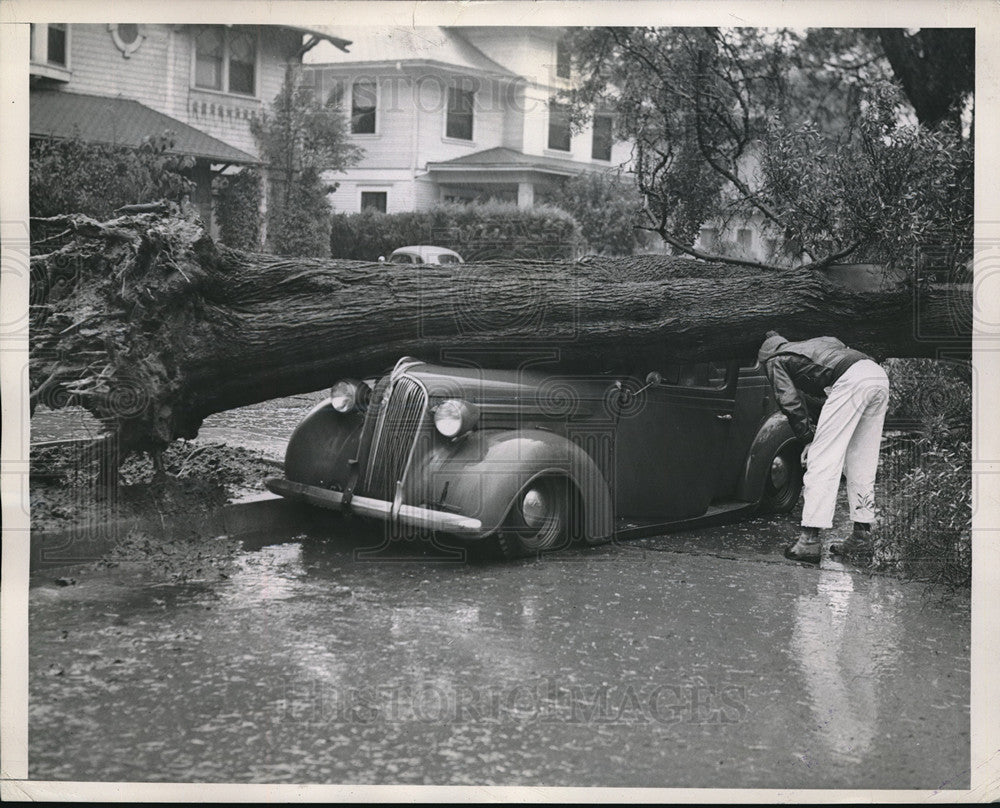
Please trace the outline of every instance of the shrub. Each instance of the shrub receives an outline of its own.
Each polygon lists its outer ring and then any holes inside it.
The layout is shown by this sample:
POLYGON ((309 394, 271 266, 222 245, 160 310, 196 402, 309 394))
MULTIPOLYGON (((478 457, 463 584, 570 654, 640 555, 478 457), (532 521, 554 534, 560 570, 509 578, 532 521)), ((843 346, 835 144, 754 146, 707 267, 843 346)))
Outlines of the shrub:
POLYGON ((216 203, 215 214, 219 229, 219 240, 233 248, 249 251, 256 251, 260 249, 260 208, 262 195, 261 176, 257 169, 247 168, 235 174, 221 176, 216 181, 216 203))
POLYGON ((167 153, 173 142, 167 131, 161 135, 150 137, 138 148, 91 143, 77 137, 64 140, 42 138, 31 141, 29 151, 29 208, 31 217, 45 217, 71 213, 80 213, 102 220, 110 218, 117 209, 125 205, 153 202, 162 199, 180 200, 194 191, 194 185, 187 176, 194 163, 193 158, 167 153))
POLYGON ((876 533, 872 564, 875 569, 897 572, 907 577, 929 582, 949 589, 970 587, 971 580, 971 441, 954 439, 941 418, 936 424, 928 424, 928 429, 913 440, 896 439, 887 446, 880 463, 880 482, 883 510, 880 529, 876 533))
POLYGON ((284 204, 275 205, 270 217, 268 241, 276 254, 291 256, 325 256, 329 248, 331 221, 330 209, 326 196, 330 187, 321 180, 316 168, 306 168, 300 172, 298 180, 290 186, 290 191, 284 204))
POLYGON ((899 359, 886 362, 891 382, 890 417, 900 419, 915 432, 887 435, 880 460, 878 483, 881 506, 880 527, 876 533, 872 567, 942 586, 946 589, 965 588, 971 584, 971 521, 972 517, 971 436, 971 380, 969 363, 939 360, 899 359))
POLYGON ((589 250, 603 255, 628 256, 648 240, 648 231, 635 229, 642 213, 643 199, 633 183, 628 183, 617 177, 605 174, 588 172, 568 179, 556 189, 544 191, 537 198, 569 212, 579 224, 589 250))
POLYGON ((412 244, 432 244, 456 250, 468 261, 513 258, 572 258, 579 249, 581 242, 579 226, 572 216, 558 208, 542 205, 531 208, 519 208, 513 203, 487 202, 467 205, 445 204, 428 211, 387 214, 369 211, 353 214, 336 214, 332 217, 331 252, 332 257, 373 260, 401 246, 412 244))

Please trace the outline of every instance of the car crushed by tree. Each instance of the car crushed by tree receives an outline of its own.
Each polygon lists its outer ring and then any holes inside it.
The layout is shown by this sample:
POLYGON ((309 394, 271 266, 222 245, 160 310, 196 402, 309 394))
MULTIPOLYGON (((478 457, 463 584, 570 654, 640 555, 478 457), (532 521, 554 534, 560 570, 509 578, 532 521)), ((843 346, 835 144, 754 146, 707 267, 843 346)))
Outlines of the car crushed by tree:
POLYGON ((267 479, 268 489, 283 496, 333 510, 383 520, 389 536, 448 541, 456 538, 490 548, 509 558, 556 550, 575 542, 591 544, 766 511, 788 511, 796 505, 801 488, 800 444, 776 404, 759 365, 737 361, 666 364, 649 372, 643 381, 632 375, 557 375, 534 370, 491 370, 433 365, 405 356, 388 375, 373 380, 340 380, 295 430, 286 449, 284 476, 267 479))

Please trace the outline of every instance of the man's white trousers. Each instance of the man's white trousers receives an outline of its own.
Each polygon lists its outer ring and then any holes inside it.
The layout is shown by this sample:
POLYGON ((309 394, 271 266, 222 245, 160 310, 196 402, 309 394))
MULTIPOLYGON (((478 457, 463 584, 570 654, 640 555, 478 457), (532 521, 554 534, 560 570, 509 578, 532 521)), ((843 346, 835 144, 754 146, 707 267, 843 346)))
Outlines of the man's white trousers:
POLYGON ((831 528, 841 475, 846 475, 848 501, 852 521, 872 524, 874 520, 874 486, 877 470, 883 425, 889 398, 888 380, 885 371, 873 360, 861 360, 852 365, 827 391, 828 397, 822 408, 813 441, 809 448, 804 484, 804 503, 802 522, 803 527, 831 528))

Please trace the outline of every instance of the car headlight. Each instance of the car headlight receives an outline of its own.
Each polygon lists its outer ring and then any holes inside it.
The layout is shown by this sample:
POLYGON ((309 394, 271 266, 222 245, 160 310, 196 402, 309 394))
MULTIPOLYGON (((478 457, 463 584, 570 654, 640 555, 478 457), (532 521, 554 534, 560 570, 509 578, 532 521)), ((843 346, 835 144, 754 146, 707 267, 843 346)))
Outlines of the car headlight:
POLYGON ((336 411, 343 413, 347 413, 356 409, 363 410, 367 405, 370 393, 368 386, 362 382, 351 379, 343 379, 334 384, 330 391, 330 398, 331 404, 336 411))
POLYGON ((434 415, 435 426, 441 435, 448 438, 453 438, 469 432, 478 422, 479 413, 478 408, 468 402, 458 399, 449 399, 437 406, 434 415))

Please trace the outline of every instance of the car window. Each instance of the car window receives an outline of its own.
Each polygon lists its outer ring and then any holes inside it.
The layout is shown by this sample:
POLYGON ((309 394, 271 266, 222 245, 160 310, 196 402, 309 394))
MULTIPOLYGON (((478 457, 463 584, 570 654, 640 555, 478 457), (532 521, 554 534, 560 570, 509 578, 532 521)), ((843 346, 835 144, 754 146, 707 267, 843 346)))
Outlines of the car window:
POLYGON ((662 376, 662 384, 683 387, 718 388, 725 387, 727 378, 728 362, 709 362, 707 363, 688 363, 667 365, 660 371, 662 376))
POLYGON ((412 263, 411 255, 405 254, 397 254, 390 257, 390 263, 397 264, 408 264, 412 263))
POLYGON ((707 381, 709 386, 714 387, 718 387, 725 386, 727 375, 728 363, 713 361, 708 363, 707 381))
POLYGON ((438 260, 440 264, 456 264, 460 262, 456 256, 444 254, 444 255, 439 256, 438 260))
POLYGON ((415 264, 420 264, 424 263, 423 259, 418 255, 414 255, 412 258, 412 262, 415 264))

